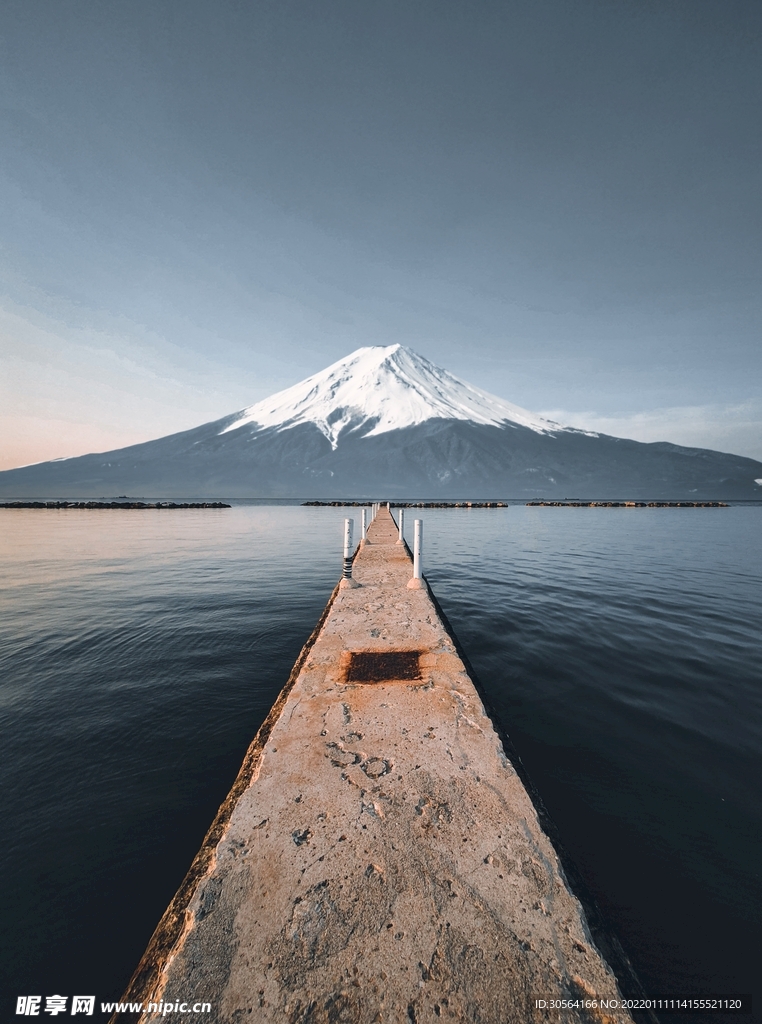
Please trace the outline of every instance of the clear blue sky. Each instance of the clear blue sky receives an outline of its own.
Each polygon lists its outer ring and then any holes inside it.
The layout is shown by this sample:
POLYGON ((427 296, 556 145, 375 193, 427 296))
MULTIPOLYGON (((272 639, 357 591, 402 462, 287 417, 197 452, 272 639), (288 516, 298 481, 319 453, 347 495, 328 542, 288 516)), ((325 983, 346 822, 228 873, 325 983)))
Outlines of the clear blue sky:
POLYGON ((5 0, 0 11, 1 162, 0 167, 0 467, 108 448, 190 427, 253 403, 362 345, 401 342, 481 387, 535 411, 618 435, 714 447, 762 458, 761 229, 762 4, 755 0, 378 0, 5 0))

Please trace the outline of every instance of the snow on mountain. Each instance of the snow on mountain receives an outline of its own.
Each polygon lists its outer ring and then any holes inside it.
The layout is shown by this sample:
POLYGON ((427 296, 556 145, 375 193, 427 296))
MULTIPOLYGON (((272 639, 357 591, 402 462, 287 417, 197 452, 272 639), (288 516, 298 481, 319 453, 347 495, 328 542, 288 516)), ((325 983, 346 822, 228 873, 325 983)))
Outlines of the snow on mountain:
POLYGON ((304 423, 314 423, 336 449, 340 433, 347 428, 360 429, 363 436, 371 436, 419 424, 434 418, 462 420, 487 425, 521 425, 544 435, 567 429, 552 421, 514 405, 463 381, 401 344, 361 348, 316 374, 244 410, 237 419, 220 433, 227 433, 248 424, 260 428, 288 429, 304 423))

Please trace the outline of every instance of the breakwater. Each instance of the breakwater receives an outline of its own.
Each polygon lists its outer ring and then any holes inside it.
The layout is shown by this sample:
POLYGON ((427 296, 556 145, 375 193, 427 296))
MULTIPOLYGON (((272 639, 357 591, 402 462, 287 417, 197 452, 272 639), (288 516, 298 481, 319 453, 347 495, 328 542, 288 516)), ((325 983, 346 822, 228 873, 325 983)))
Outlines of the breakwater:
POLYGON ((727 503, 719 501, 652 501, 648 502, 638 501, 592 501, 588 502, 574 501, 538 501, 526 502, 527 507, 567 507, 580 508, 584 507, 595 508, 629 508, 633 507, 642 508, 707 508, 730 507, 727 503))
POLYGON ((161 1019, 161 1006, 209 1002, 212 1021, 275 1021, 432 1022, 441 1019, 508 1024, 541 1021, 629 1022, 613 973, 604 960, 529 797, 498 736, 426 586, 410 589, 411 560, 388 510, 380 510, 352 564, 353 586, 338 586, 259 733, 186 878, 159 925, 123 999, 149 1008, 139 1015, 119 1014, 113 1021, 161 1019))
MULTIPOLYGON (((426 501, 393 501, 393 506, 397 508, 445 509, 450 508, 504 508, 509 507, 509 503, 504 501, 487 501, 479 502, 464 501, 460 502, 426 501)), ((321 501, 314 500, 302 502, 302 506, 325 507, 368 507, 369 501, 344 500, 321 501)))
POLYGON ((45 502, 33 501, 26 502, 15 501, 0 504, 0 508, 7 509, 149 509, 209 509, 232 508, 229 504, 218 502, 187 502, 183 503, 167 502, 148 503, 140 501, 49 501, 45 502))
MULTIPOLYGON (((622 508, 627 507, 648 508, 705 508, 730 507, 726 502, 715 501, 574 501, 538 500, 523 503, 529 507, 559 507, 622 508)), ((396 501, 392 504, 397 508, 442 509, 483 508, 509 508, 512 503, 508 501, 459 501, 455 502, 437 501, 396 501)), ((313 500, 303 502, 302 506, 325 507, 364 507, 368 505, 368 501, 350 500, 323 501, 313 500)))

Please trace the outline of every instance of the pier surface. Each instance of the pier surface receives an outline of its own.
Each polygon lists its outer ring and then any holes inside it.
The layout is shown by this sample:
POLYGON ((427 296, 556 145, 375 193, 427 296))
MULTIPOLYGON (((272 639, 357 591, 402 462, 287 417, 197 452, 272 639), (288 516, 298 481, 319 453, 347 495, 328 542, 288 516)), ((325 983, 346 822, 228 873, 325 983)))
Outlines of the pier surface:
MULTIPOLYGON (((499 1024, 547 1021, 622 1022, 632 1018, 611 1002, 621 998, 612 972, 595 947, 581 907, 567 885, 557 857, 427 591, 407 589, 412 567, 389 512, 382 508, 354 562, 355 589, 337 589, 317 630, 249 753, 240 774, 184 884, 159 927, 124 998, 157 1003, 211 1003, 211 1012, 202 1017, 173 1013, 172 1019, 283 1024, 426 1024, 447 1020, 499 1024), (571 1000, 569 1009, 553 1009, 553 1000, 571 1000)), ((140 1021, 165 1019, 159 1011, 144 1011, 140 1021)))

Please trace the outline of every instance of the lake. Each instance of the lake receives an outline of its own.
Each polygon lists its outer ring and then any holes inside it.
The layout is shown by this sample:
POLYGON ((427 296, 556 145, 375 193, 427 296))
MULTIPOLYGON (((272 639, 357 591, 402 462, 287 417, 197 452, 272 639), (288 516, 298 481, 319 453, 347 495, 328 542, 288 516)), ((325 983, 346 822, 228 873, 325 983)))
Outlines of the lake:
MULTIPOLYGON (((0 880, 3 921, 0 975, 6 1018, 14 1015, 17 994, 90 993, 105 1001, 120 994, 236 774, 247 747, 277 695, 340 575, 342 518, 360 511, 281 504, 241 505, 228 510, 0 511, 0 797, 4 836, 0 880)), ((555 823, 563 845, 651 993, 749 992, 759 974, 756 946, 762 915, 762 795, 762 505, 737 505, 722 509, 615 509, 529 508, 517 504, 504 509, 406 510, 408 538, 414 516, 425 522, 424 570, 498 718, 555 823)))

